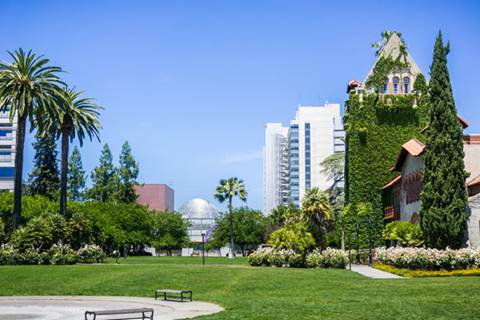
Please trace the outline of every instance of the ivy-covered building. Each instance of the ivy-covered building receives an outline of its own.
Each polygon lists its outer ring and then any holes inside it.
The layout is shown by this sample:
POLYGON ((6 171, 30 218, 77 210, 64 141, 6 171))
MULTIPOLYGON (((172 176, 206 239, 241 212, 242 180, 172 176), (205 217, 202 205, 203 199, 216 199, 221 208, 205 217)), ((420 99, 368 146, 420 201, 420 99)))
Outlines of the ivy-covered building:
POLYGON ((346 147, 345 190, 346 202, 351 205, 352 211, 350 216, 355 216, 356 207, 367 204, 372 208, 369 219, 363 217, 349 218, 350 227, 354 224, 362 244, 366 246, 369 232, 374 241, 381 241, 381 234, 384 224, 384 218, 382 192, 382 187, 398 175, 390 170, 398 155, 398 151, 405 142, 413 138, 423 140, 422 130, 426 125, 427 119, 428 97, 425 93, 426 84, 425 79, 417 65, 407 50, 406 45, 400 34, 396 32, 384 32, 382 36, 382 41, 375 45, 377 49, 375 63, 363 82, 353 80, 349 82, 347 90, 349 95, 345 105, 345 113, 344 120, 346 132, 346 147))

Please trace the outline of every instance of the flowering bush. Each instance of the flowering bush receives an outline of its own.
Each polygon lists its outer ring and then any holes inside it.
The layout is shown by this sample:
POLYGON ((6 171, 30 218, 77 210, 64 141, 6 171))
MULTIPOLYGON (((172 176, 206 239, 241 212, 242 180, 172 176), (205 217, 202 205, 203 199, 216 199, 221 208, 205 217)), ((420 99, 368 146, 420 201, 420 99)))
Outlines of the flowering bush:
POLYGON ((50 249, 48 252, 50 259, 51 264, 62 265, 72 264, 76 264, 79 260, 79 256, 77 252, 72 249, 69 245, 61 245, 54 244, 50 249))
POLYGON ((322 252, 316 250, 306 255, 306 257, 291 250, 278 250, 270 248, 262 248, 250 254, 248 258, 249 264, 252 266, 266 266, 289 267, 298 268, 305 267, 309 267, 313 268, 317 267, 330 268, 344 268, 348 262, 348 257, 346 251, 328 248, 322 252))
POLYGON ((19 251, 10 247, 5 247, 7 248, 0 249, 0 265, 29 265, 48 264, 50 263, 50 259, 47 253, 40 253, 34 250, 28 250, 24 252, 19 251))
POLYGON ((450 249, 442 250, 422 248, 377 248, 375 254, 375 258, 378 262, 399 268, 403 268, 415 270, 448 270, 471 269, 480 267, 480 248, 475 249, 467 248, 456 250, 450 249))
POLYGON ((94 245, 86 245, 78 250, 79 260, 82 263, 99 263, 103 262, 106 256, 102 249, 97 245, 92 244, 94 245))

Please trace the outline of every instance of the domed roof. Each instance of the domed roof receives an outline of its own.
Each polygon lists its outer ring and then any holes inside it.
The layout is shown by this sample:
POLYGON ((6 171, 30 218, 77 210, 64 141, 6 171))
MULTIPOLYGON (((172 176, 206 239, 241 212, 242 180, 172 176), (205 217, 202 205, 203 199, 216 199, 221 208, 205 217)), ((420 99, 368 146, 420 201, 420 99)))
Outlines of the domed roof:
POLYGON ((216 219, 219 213, 217 208, 212 204, 202 199, 196 198, 198 199, 193 199, 183 204, 179 210, 179 211, 185 219, 216 219))

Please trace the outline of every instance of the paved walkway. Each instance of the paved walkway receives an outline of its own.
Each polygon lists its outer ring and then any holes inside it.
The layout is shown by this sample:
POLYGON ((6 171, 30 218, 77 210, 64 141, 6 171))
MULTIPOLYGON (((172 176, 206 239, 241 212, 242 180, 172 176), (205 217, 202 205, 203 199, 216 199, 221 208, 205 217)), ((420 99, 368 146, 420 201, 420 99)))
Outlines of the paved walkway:
POLYGON ((0 297, 0 320, 31 320, 80 320, 84 319, 84 311, 89 310, 124 309, 146 307, 154 309, 154 320, 168 320, 190 318, 217 313, 224 310, 219 306, 214 304, 196 301, 192 302, 178 302, 155 300, 151 298, 117 297, 69 296, 47 296, 15 297, 0 297))
POLYGON ((362 275, 370 278, 379 279, 398 279, 403 277, 393 274, 373 268, 367 265, 364 265, 352 264, 352 271, 356 272, 362 275))

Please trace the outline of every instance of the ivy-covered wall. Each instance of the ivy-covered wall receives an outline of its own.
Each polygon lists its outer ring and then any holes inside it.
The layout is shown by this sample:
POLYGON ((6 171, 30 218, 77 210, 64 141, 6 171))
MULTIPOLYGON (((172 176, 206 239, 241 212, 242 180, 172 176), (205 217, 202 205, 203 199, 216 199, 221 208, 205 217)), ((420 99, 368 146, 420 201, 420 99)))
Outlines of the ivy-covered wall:
MULTIPOLYGON (((346 200, 353 208, 362 203, 371 204, 372 208, 370 233, 377 245, 383 243, 381 234, 384 226, 381 190, 382 186, 399 174, 390 171, 400 150, 401 145, 413 138, 424 140, 421 131, 426 125, 428 104, 428 96, 415 96, 414 94, 398 95, 356 94, 352 92, 346 104, 344 120, 346 132, 346 158, 345 183, 346 200), (413 106, 416 100, 416 107, 413 106)), ((359 233, 360 243, 363 247, 368 247, 368 232, 366 219, 360 219, 359 233)), ((349 230, 356 230, 355 226, 347 226, 349 230)))

